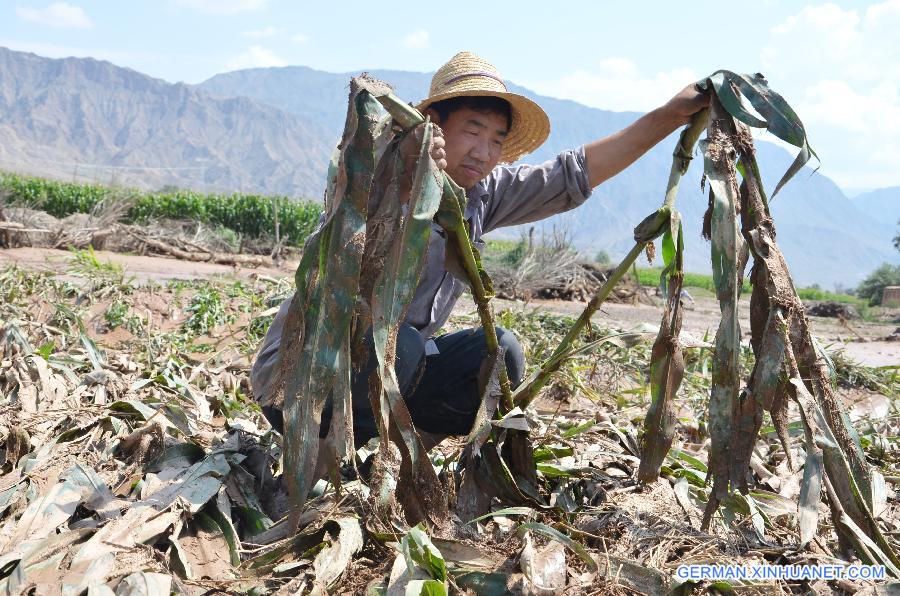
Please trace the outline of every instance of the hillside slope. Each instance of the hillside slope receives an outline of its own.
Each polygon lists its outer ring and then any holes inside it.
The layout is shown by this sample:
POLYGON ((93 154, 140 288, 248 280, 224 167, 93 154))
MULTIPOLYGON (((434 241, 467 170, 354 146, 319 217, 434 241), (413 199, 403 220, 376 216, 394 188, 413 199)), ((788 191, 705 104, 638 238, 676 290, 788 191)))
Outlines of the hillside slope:
POLYGON ((184 84, 171 84, 107 62, 90 59, 50 59, 0 48, 0 168, 28 173, 154 188, 167 185, 222 191, 243 190, 318 197, 330 149, 323 140, 332 134, 322 125, 245 97, 213 98, 201 90, 184 84))

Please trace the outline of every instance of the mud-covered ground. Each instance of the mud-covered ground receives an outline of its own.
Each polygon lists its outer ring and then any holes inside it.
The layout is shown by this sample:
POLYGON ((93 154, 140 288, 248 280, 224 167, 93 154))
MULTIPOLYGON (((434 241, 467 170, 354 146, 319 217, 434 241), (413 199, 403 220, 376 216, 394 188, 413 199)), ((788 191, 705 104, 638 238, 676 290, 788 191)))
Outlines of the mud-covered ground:
MULTIPOLYGON (((272 501, 279 485, 259 470, 278 460, 280 441, 251 402, 247 372, 279 298, 290 293, 292 267, 251 269, 98 252, 94 255, 31 248, 0 251, 0 348, 0 431, 5 439, 0 468, 0 590, 19 593, 170 593, 304 593, 318 588, 337 593, 402 593, 411 579, 434 580, 440 569, 404 555, 421 547, 423 538, 397 520, 377 517, 365 486, 347 470, 340 496, 323 481, 324 494, 306 504, 299 535, 286 533, 283 503, 272 501)), ((656 306, 609 304, 594 318, 594 329, 633 332, 565 366, 528 414, 546 510, 530 507, 507 510, 496 501, 493 516, 472 524, 455 523, 431 530, 431 544, 440 555, 449 593, 658 594, 678 588, 675 569, 689 563, 786 564, 849 560, 837 542, 825 503, 815 541, 798 550, 797 503, 804 469, 791 466, 766 420, 752 464, 755 489, 748 498, 762 513, 752 516, 740 496, 722 506, 709 530, 701 530, 708 437, 704 415, 710 380, 708 339, 715 333, 717 306, 712 297, 695 291, 684 322, 686 375, 678 400, 679 431, 659 481, 643 488, 635 484, 639 431, 648 403, 646 379, 650 346, 661 312, 656 306)), ((898 381, 896 371, 871 369, 835 354, 837 393, 849 409, 870 462, 886 481, 877 514, 893 544, 900 529, 894 486, 900 476, 896 447, 898 381)), ((548 354, 582 306, 577 303, 496 301, 498 322, 519 334, 532 365, 548 354)), ((898 363, 893 343, 882 341, 896 326, 854 321, 850 330, 832 320, 814 319, 813 328, 825 345, 844 343, 848 353, 879 366, 898 363)), ((871 581, 683 583, 681 593, 733 589, 741 593, 873 594, 871 581)), ((464 296, 447 328, 455 329, 479 324, 472 303, 464 296)), ((432 460, 438 468, 449 466, 463 442, 451 438, 434 450, 432 460)), ((803 462, 802 431, 792 427, 791 454, 795 462, 803 462)))

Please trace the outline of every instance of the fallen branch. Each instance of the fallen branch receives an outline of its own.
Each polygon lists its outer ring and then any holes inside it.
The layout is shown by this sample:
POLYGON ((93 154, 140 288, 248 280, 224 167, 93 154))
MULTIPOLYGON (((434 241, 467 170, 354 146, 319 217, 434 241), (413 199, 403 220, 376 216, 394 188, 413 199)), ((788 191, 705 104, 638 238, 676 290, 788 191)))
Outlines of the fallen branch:
POLYGON ((206 262, 225 265, 240 266, 274 266, 271 258, 263 256, 207 252, 194 252, 180 249, 159 240, 154 239, 145 234, 140 233, 130 226, 120 226, 124 231, 143 244, 152 251, 181 260, 196 262, 206 262))

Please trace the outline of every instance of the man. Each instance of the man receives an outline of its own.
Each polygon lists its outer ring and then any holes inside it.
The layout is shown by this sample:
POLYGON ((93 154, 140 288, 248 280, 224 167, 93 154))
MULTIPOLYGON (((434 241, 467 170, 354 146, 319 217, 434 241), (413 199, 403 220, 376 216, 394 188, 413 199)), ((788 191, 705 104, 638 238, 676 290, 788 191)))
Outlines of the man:
MULTIPOLYGON (((560 154, 557 158, 538 166, 498 166, 500 162, 511 163, 538 148, 549 136, 550 122, 543 110, 529 98, 509 92, 495 67, 471 52, 461 52, 440 68, 433 77, 428 98, 416 107, 442 129, 443 139, 437 134, 431 156, 467 194, 465 214, 474 244, 483 247, 482 235, 496 228, 537 221, 582 205, 597 185, 618 173, 708 104, 708 98, 690 85, 663 105, 617 133, 560 154)), ((469 330, 433 337, 448 319, 454 304, 468 284, 445 269, 445 231, 433 223, 424 271, 397 339, 396 371, 400 387, 417 429, 433 435, 432 443, 447 435, 468 434, 480 403, 477 376, 487 347, 482 329, 469 330)), ((283 420, 279 404, 274 404, 278 349, 290 299, 284 302, 268 332, 251 373, 253 391, 276 430, 282 431, 283 420)), ((355 444, 359 446, 378 434, 367 391, 368 373, 377 367, 373 353, 367 366, 355 374, 351 386, 355 444)), ((499 344, 505 349, 507 371, 514 387, 523 381, 525 366, 523 350, 513 333, 498 327, 499 344)), ((330 420, 330 405, 326 405, 319 435, 325 436, 330 420)))

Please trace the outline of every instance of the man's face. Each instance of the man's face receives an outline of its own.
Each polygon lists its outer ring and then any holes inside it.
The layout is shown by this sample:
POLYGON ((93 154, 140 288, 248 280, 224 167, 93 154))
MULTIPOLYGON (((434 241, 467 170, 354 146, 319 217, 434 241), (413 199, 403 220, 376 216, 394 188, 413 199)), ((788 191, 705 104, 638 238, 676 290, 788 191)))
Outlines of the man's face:
POLYGON ((508 132, 506 117, 495 113, 481 113, 468 108, 461 108, 451 113, 444 122, 440 122, 436 113, 432 110, 427 110, 433 120, 441 127, 444 137, 447 166, 445 172, 462 188, 469 189, 489 174, 500 161, 503 144, 508 132))

